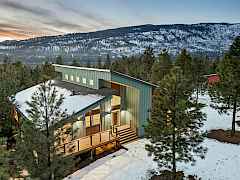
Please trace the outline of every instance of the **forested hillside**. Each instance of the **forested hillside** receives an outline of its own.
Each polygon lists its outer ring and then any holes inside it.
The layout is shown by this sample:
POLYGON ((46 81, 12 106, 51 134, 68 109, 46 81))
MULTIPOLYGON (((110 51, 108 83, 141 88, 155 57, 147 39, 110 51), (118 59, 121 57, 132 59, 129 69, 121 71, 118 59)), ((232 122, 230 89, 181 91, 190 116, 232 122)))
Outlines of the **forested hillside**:
POLYGON ((78 33, 55 36, 49 36, 19 41, 7 41, 0 43, 0 55, 6 55, 17 57, 26 62, 34 64, 43 62, 43 59, 49 58, 50 59, 62 54, 68 63, 71 58, 81 59, 83 61, 91 60, 91 62, 95 63, 97 58, 106 59, 107 54, 114 58, 125 56, 138 55, 143 53, 146 48, 150 46, 154 49, 154 54, 158 54, 162 49, 167 49, 170 55, 176 56, 183 47, 193 54, 202 54, 214 57, 221 55, 228 49, 234 38, 240 34, 240 24, 216 23, 204 23, 188 25, 183 24, 167 25, 147 25, 128 27, 119 28, 87 33, 78 33))

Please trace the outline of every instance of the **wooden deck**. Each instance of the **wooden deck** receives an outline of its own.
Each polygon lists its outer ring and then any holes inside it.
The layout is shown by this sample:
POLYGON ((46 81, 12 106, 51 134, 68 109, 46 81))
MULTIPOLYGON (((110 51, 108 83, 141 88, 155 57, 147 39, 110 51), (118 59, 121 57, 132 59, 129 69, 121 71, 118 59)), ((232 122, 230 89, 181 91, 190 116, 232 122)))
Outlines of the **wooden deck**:
MULTIPOLYGON (((117 134, 116 132, 112 132, 112 130, 108 130, 106 131, 100 132, 92 135, 83 137, 78 139, 67 142, 57 146, 56 149, 56 151, 58 154, 69 155, 84 152, 93 149, 95 149, 104 145, 111 143, 117 143, 118 139, 117 134)), ((121 126, 117 127, 117 131, 122 131, 120 130, 126 129, 130 127, 129 125, 123 125, 125 126, 121 126)))
POLYGON ((125 125, 117 127, 118 132, 119 131, 130 128, 130 125, 125 125))

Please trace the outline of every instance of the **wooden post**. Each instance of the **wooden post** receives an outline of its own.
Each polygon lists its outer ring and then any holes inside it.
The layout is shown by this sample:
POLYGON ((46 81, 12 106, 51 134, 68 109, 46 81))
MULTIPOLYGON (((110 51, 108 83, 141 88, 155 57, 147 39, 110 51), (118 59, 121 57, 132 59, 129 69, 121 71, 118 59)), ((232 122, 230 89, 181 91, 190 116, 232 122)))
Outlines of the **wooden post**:
POLYGON ((85 112, 82 117, 83 123, 83 133, 85 137, 86 135, 86 119, 85 112))
POLYGON ((80 149, 80 144, 78 139, 78 152, 80 149))
POLYGON ((73 122, 70 123, 71 129, 70 127, 71 131, 70 133, 71 137, 71 140, 73 140, 73 122))
POLYGON ((92 127, 92 121, 93 119, 92 114, 92 110, 90 110, 90 127, 92 127))
POLYGON ((90 110, 90 130, 91 128, 90 135, 90 144, 92 147, 92 128, 91 130, 92 124, 92 110, 90 110))
POLYGON ((66 148, 64 143, 64 155, 66 152, 66 148))
POLYGON ((118 135, 118 131, 117 126, 115 129, 116 133, 116 138, 118 135))
POLYGON ((100 143, 101 141, 101 131, 100 133, 100 143))
POLYGON ((118 149, 119 145, 118 140, 116 137, 115 144, 115 149, 118 149))
POLYGON ((95 149, 92 149, 91 152, 91 160, 94 161, 95 157, 95 149))
POLYGON ((100 131, 103 131, 102 122, 102 112, 101 105, 99 105, 100 109, 99 113, 100 115, 100 131))
POLYGON ((92 147, 92 135, 90 135, 90 144, 92 147))

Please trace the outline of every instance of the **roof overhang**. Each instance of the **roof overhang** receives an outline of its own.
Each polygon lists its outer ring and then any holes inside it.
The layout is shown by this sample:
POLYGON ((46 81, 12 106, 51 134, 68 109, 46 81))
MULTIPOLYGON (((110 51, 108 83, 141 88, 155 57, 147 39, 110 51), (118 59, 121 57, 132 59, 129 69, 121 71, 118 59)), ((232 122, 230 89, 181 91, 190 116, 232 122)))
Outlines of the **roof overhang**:
POLYGON ((155 84, 153 84, 151 83, 140 79, 136 78, 133 77, 116 71, 111 71, 112 74, 118 75, 124 78, 125 78, 138 82, 143 84, 149 86, 156 88, 159 86, 155 84))
MULTIPOLYGON (((93 108, 97 105, 104 101, 108 98, 112 96, 113 92, 112 93, 109 89, 105 89, 97 90, 88 88, 66 82, 60 81, 54 81, 53 86, 56 87, 57 92, 58 90, 58 95, 63 94, 64 98, 63 104, 59 107, 63 110, 62 111, 66 110, 68 117, 71 117, 83 112, 91 108, 93 108)), ((27 112, 28 107, 27 102, 31 102, 31 97, 33 96, 34 92, 36 92, 40 86, 40 84, 35 86, 34 86, 19 92, 15 95, 15 100, 14 105, 15 103, 16 107, 26 119, 30 119, 27 112)))

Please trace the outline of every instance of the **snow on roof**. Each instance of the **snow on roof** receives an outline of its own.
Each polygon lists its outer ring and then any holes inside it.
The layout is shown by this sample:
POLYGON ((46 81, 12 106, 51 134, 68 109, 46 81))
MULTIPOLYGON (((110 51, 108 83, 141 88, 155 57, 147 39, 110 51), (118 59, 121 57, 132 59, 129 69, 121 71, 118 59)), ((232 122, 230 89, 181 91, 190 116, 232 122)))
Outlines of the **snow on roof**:
MULTIPOLYGON (((84 94, 78 93, 77 95, 73 95, 73 92, 65 88, 57 86, 57 85, 53 83, 53 85, 56 89, 58 94, 59 95, 63 94, 64 98, 63 104, 59 107, 64 111, 65 110, 68 115, 73 115, 71 114, 76 113, 84 109, 100 100, 101 100, 106 96, 104 96, 97 94, 84 94)), ((40 84, 37 85, 29 88, 19 92, 15 95, 15 102, 18 107, 18 108, 25 117, 28 118, 27 108, 28 110, 29 108, 29 107, 26 102, 31 102, 31 98, 33 94, 37 91, 40 86, 40 84)))
POLYGON ((143 83, 154 87, 158 87, 158 86, 149 82, 145 81, 141 79, 135 78, 126 74, 121 73, 116 71, 113 71, 109 69, 101 69, 93 68, 81 67, 66 65, 52 64, 53 66, 58 67, 68 68, 72 69, 76 69, 85 70, 92 71, 107 72, 112 73, 123 76, 126 78, 127 78, 143 83))
POLYGON ((51 64, 56 67, 60 67, 74 69, 86 70, 93 71, 108 72, 110 73, 110 70, 108 69, 99 69, 95 68, 81 67, 75 66, 65 65, 55 64, 51 64))

